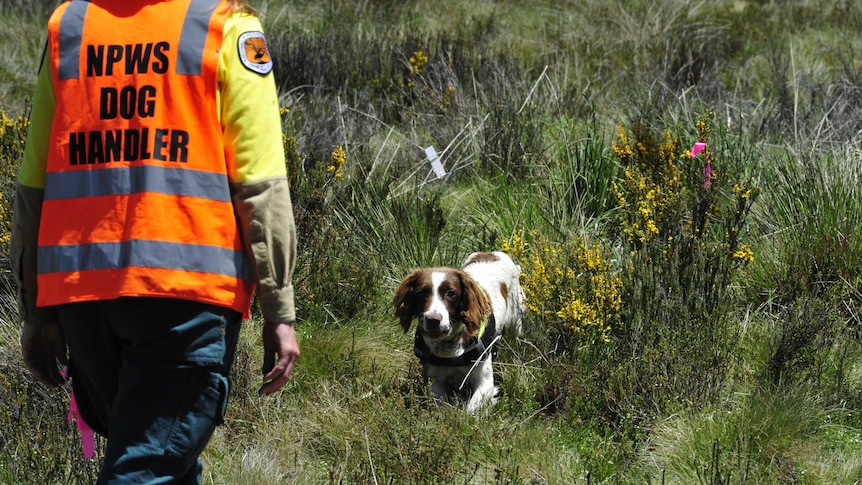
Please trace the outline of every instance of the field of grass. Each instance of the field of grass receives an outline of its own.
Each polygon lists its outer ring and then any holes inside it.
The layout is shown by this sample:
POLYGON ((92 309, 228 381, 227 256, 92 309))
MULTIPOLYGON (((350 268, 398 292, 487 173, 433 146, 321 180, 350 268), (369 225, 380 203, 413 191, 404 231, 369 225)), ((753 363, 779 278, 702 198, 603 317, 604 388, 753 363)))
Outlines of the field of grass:
MULTIPOLYGON (((268 34, 281 96, 285 147, 300 241, 296 286, 302 356, 292 381, 277 396, 261 399, 256 394, 261 363, 260 319, 248 320, 241 336, 227 418, 204 453, 204 484, 862 484, 862 171, 862 4, 848 0, 738 1, 631 0, 539 1, 356 1, 254 0, 268 34), (476 416, 430 404, 408 334, 403 334, 391 308, 392 290, 413 267, 458 264, 474 250, 505 250, 521 265, 528 310, 524 336, 503 343, 496 368, 503 394, 497 406, 476 416), (438 179, 424 153, 434 146, 448 174, 438 179), (695 142, 706 142, 706 151, 691 157, 695 142)), ((45 389, 28 375, 21 362, 13 285, 4 249, 0 290, 0 483, 94 483, 99 462, 83 460, 74 425, 67 422, 68 389, 45 389)), ((7 243, 13 185, 27 127, 28 107, 52 1, 0 0, 0 239, 7 243)))

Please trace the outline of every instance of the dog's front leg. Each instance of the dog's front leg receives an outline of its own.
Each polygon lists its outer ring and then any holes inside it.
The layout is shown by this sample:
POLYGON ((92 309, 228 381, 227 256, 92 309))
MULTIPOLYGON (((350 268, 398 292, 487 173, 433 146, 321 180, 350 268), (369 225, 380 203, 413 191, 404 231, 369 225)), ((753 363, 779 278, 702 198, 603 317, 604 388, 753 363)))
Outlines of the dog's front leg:
POLYGON ((431 391, 434 398, 434 402, 439 406, 443 404, 448 404, 448 390, 446 384, 441 380, 433 380, 431 386, 431 391))
POLYGON ((449 396, 451 388, 451 376, 438 366, 426 365, 423 371, 426 384, 430 382, 430 389, 434 403, 438 406, 449 404, 449 396))
POLYGON ((492 358, 488 355, 481 363, 477 364, 468 378, 469 383, 472 389, 472 393, 466 407, 466 411, 471 414, 475 413, 486 405, 493 405, 497 402, 496 393, 497 389, 494 383, 492 367, 492 358))

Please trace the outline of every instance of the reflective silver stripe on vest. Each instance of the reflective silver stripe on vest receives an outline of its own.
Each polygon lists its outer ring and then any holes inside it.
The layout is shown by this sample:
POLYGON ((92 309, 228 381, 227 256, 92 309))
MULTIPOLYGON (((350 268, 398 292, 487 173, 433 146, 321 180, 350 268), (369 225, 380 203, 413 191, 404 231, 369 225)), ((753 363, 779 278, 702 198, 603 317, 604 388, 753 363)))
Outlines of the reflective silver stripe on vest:
MULTIPOLYGON (((213 0, 191 0, 183 24, 177 56, 176 72, 180 74, 197 75, 202 74, 203 55, 209 29, 210 19, 215 11, 213 0)), ((74 0, 67 7, 60 22, 59 43, 60 54, 59 65, 59 79, 73 79, 80 77, 80 59, 82 48, 83 25, 87 9, 90 5, 90 0, 74 0)))
POLYGON ((117 167, 46 173, 46 181, 45 200, 56 200, 113 195, 128 195, 145 192, 149 192, 181 196, 189 196, 229 203, 231 198, 226 174, 221 174, 181 168, 141 165, 129 167, 117 167))
POLYGON ((200 272, 224 275, 249 281, 253 281, 251 270, 247 264, 242 252, 212 246, 145 240, 132 240, 132 241, 49 246, 38 248, 38 273, 71 272, 91 270, 106 270, 123 268, 132 266, 200 272))
POLYGON ((183 24, 177 56, 176 74, 198 75, 202 74, 203 55, 209 29, 209 23, 215 9, 213 0, 191 0, 183 24))
POLYGON ((80 74, 80 61, 83 27, 87 9, 90 4, 89 0, 77 0, 71 2, 64 12, 60 21, 59 38, 59 63, 58 74, 60 80, 78 78, 80 74))

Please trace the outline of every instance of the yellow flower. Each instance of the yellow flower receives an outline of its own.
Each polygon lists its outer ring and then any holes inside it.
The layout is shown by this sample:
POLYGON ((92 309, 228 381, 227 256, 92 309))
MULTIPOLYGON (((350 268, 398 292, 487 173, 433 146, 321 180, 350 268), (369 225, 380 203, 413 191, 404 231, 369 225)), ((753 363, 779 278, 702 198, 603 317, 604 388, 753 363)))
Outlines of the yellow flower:
POLYGON ((421 50, 414 52, 413 56, 410 57, 409 62, 411 71, 416 73, 421 74, 424 67, 428 62, 428 58, 426 54, 421 50))
POLYGON ((618 134, 620 139, 619 143, 614 144, 612 148, 614 153, 618 158, 622 159, 626 159, 632 157, 634 153, 631 147, 628 142, 627 138, 627 134, 622 126, 618 125, 617 128, 618 134))
POLYGON ((752 194, 752 189, 743 184, 735 184, 734 189, 740 198, 745 199, 750 198, 752 194))
POLYGON ((333 174, 334 178, 338 180, 343 180, 343 174, 341 169, 346 159, 346 155, 344 150, 342 146, 338 145, 335 150, 331 154, 330 163, 327 167, 327 172, 333 174))
POLYGON ((340 168, 344 163, 346 159, 345 151, 341 145, 338 145, 335 150, 331 154, 331 164, 337 168, 340 168))
POLYGON ((737 251, 733 253, 733 258, 742 262, 747 263, 753 262, 755 258, 753 252, 749 246, 745 245, 741 245, 737 251))

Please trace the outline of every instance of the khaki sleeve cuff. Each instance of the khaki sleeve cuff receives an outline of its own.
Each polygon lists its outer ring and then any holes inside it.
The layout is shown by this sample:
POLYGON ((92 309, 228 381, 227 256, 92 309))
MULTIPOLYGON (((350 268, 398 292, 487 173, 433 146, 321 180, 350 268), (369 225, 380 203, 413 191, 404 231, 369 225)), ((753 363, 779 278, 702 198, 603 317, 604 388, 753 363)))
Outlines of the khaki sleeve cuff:
POLYGON ((40 308, 36 306, 38 290, 37 277, 37 262, 38 234, 44 190, 40 188, 29 187, 18 183, 16 189, 9 252, 14 276, 17 287, 18 315, 21 322, 25 321, 36 324, 43 323, 51 323, 56 321, 55 311, 51 308, 40 308))
POLYGON ((246 252, 252 261, 258 285, 258 298, 264 318, 272 322, 293 322, 295 318, 294 288, 292 282, 297 252, 296 233, 288 184, 286 177, 276 177, 259 182, 238 184, 234 186, 234 204, 239 220, 246 252))
POLYGON ((259 299, 262 313, 265 320, 270 322, 285 323, 291 323, 296 321, 296 315, 294 301, 294 290, 292 285, 288 285, 280 288, 260 288, 259 299))

